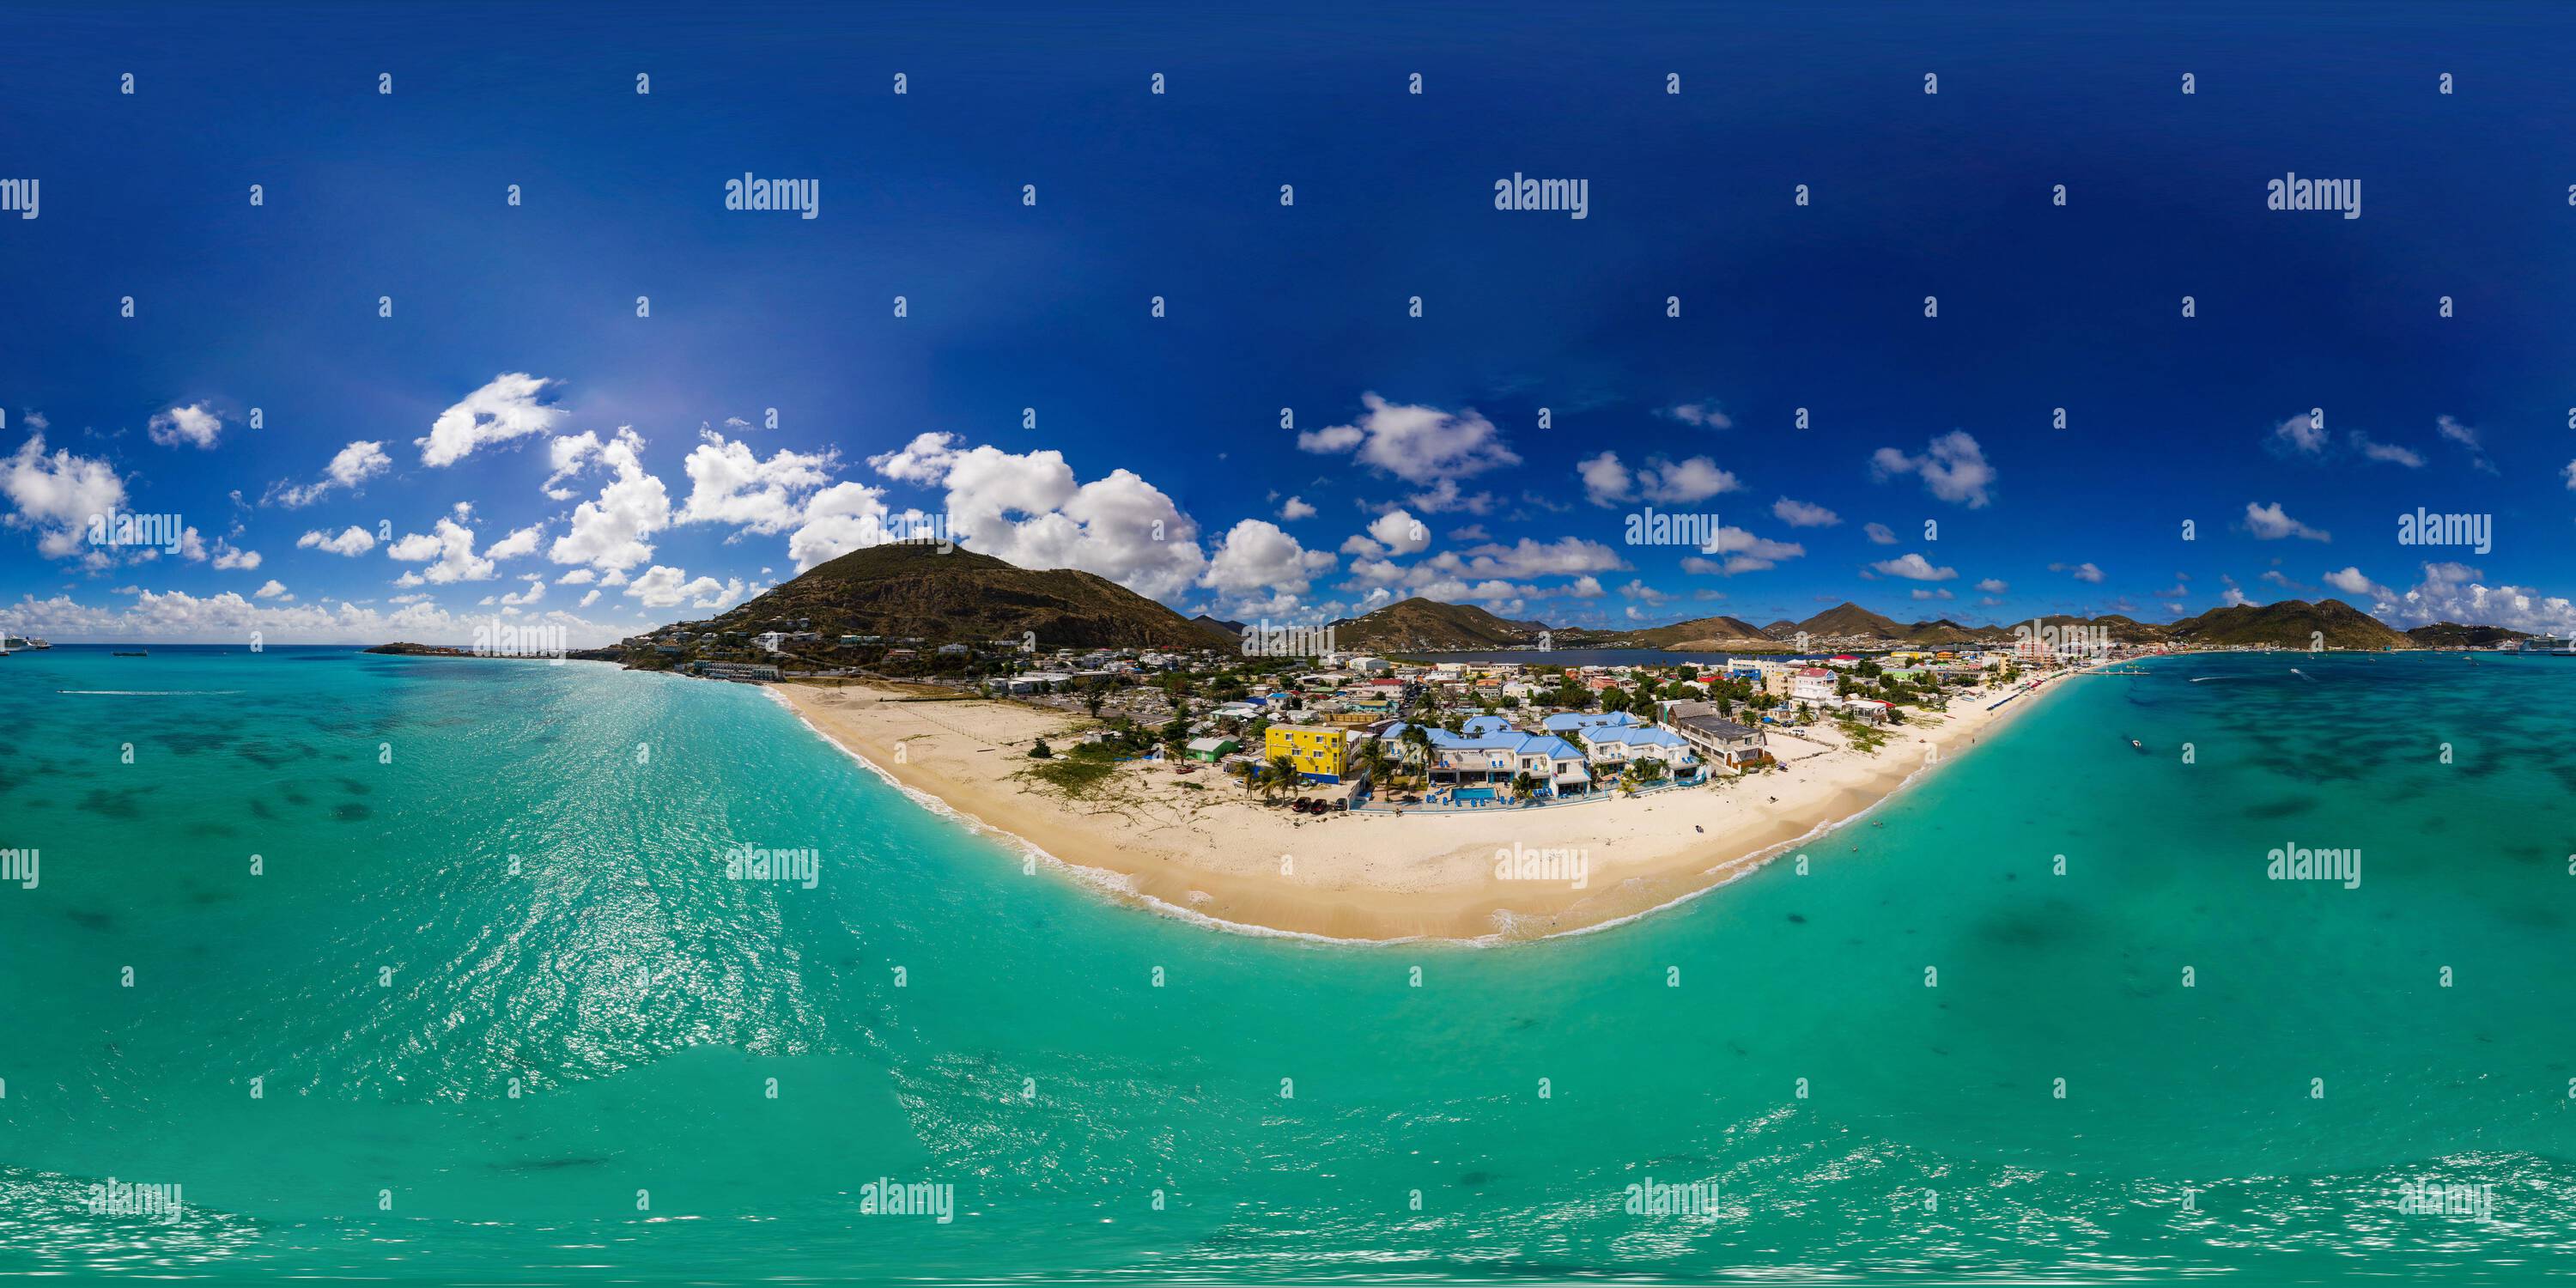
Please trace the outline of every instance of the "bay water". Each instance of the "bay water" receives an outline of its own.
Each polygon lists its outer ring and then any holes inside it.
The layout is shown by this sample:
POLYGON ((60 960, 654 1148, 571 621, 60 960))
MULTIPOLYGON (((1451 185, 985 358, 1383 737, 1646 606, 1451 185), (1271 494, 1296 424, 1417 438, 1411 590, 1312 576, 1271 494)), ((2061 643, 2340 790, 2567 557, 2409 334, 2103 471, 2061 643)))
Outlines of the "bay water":
POLYGON ((1873 812, 1728 886, 1622 926, 1514 947, 1343 944, 1222 932, 1124 906, 907 798, 754 689, 573 663, 397 658, 332 648, 61 648, 0 658, 0 851, 36 852, 0 892, 0 1271, 511 1282, 797 1279, 1198 1282, 1906 1277, 1922 1281, 2540 1276, 2576 1250, 2575 763, 2562 718, 2576 663, 2500 656, 2239 654, 2150 659, 2141 675, 2079 676, 1873 812), (177 1213, 94 1212, 107 1178, 183 1188, 177 1213), (790 880, 759 879, 744 850, 785 858, 790 880))

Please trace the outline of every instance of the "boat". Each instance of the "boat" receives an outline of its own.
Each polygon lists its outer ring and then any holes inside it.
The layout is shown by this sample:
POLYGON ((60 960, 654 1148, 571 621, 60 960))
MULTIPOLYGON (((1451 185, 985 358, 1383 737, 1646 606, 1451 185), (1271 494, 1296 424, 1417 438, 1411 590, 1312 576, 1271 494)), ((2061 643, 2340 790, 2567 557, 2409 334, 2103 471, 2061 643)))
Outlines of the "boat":
POLYGON ((2141 752, 2145 751, 2142 741, 2130 736, 2127 740, 2132 748, 2141 752))
POLYGON ((2576 642, 2564 636, 2535 635, 2520 641, 2517 652, 2527 655, 2538 655, 2560 657, 2576 657, 2576 642))
POLYGON ((149 655, 147 650, 140 650, 136 651, 114 651, 111 656, 122 657, 145 657, 149 655))

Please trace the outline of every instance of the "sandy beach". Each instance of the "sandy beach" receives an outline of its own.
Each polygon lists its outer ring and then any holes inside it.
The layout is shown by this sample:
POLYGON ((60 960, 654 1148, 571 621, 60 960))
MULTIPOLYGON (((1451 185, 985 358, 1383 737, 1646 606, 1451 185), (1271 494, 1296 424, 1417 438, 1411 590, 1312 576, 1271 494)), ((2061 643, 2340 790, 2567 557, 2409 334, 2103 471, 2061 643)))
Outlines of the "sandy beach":
POLYGON ((1348 940, 1520 940, 1584 930, 1660 908, 1744 874, 1793 843, 1861 814, 1921 774, 1935 771, 2066 683, 2062 672, 1995 711, 1996 694, 1960 699, 1949 712, 1886 728, 1887 741, 1874 755, 1844 744, 1831 729, 1809 739, 1774 732, 1771 750, 1788 768, 1694 788, 1545 808, 1307 816, 1261 803, 1211 765, 1183 778, 1168 764, 1125 764, 1097 800, 1069 801, 1013 778, 1031 765, 1026 750, 1040 736, 1058 744, 1091 721, 1024 704, 982 700, 928 700, 889 688, 781 683, 766 688, 822 734, 898 783, 1084 872, 1088 884, 1130 901, 1247 928, 1348 940), (1506 880, 1496 877, 1496 851, 1515 848, 1582 851, 1584 879, 1506 880))

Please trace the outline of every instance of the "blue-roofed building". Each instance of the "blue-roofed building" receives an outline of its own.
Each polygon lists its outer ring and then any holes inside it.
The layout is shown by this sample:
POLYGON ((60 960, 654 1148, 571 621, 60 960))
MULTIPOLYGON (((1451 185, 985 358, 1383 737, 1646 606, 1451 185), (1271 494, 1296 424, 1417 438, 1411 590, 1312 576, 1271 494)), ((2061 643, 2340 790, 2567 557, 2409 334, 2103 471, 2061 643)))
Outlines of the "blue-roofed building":
POLYGON ((1624 727, 1637 725, 1639 721, 1629 712, 1605 713, 1564 712, 1549 715, 1542 720, 1542 725, 1548 732, 1569 736, 1582 729, 1598 727, 1624 727))
MULTIPOLYGON (((1592 781, 1583 749, 1556 735, 1515 730, 1496 718, 1479 718, 1477 732, 1455 734, 1426 726, 1431 748, 1427 776, 1434 785, 1463 786, 1508 785, 1525 772, 1539 781, 1538 795, 1574 794, 1589 790, 1592 781)), ((1389 729, 1388 736, 1401 739, 1402 725, 1389 729)))
POLYGON ((1575 737, 1581 743, 1595 772, 1605 777, 1616 775, 1629 763, 1649 760, 1661 763, 1675 779, 1695 778, 1703 766, 1690 741, 1670 729, 1648 726, 1596 726, 1579 731, 1575 737))
POLYGON ((1511 726, 1508 720, 1498 715, 1480 715, 1465 719, 1462 723, 1462 729, 1469 737, 1511 731, 1511 726))

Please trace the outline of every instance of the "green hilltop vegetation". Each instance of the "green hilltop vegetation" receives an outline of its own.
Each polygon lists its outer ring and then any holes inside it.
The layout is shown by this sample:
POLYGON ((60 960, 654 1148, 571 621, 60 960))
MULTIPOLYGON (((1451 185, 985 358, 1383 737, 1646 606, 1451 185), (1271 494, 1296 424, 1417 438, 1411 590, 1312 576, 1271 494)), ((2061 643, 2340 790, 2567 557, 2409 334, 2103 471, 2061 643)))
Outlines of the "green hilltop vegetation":
POLYGON ((2217 608, 2161 629, 2175 642, 2203 646, 2270 645, 2287 648, 2310 648, 2320 637, 2327 648, 2344 649, 2417 648, 2417 641, 2339 600, 2328 598, 2312 603, 2291 599, 2267 605, 2239 605, 2217 608))
POLYGON ((2496 626, 2475 626, 2445 622, 2409 629, 2406 634, 2422 648, 2492 648, 2530 638, 2529 633, 2496 626))
MULTIPOLYGON (((1816 648, 1832 642, 1941 646, 2007 643, 2016 638, 2014 625, 1970 626, 1944 619, 1903 623, 1848 601, 1796 623, 1784 619, 1759 628, 1735 617, 1716 616, 1627 631, 1550 628, 1543 623, 1505 621, 1477 607, 1410 598, 1335 625, 1337 643, 1347 648, 1393 652, 1508 649, 1535 645, 1543 630, 1559 648, 1629 648, 1745 652, 1784 648, 1802 632, 1816 648)), ((2169 643, 2207 647, 2260 646, 2305 649, 2320 635, 2328 648, 2346 649, 2487 646, 2523 637, 2506 628, 2442 624, 2401 633, 2338 599, 2224 607, 2166 624, 2146 623, 2118 613, 2087 618, 2059 613, 2035 619, 2045 627, 2099 629, 2114 640, 2134 644, 2169 643)))
POLYGON ((1034 635, 1041 646, 1099 647, 1232 648, 1236 639, 1220 627, 1193 622, 1161 604, 1093 574, 1074 570, 1029 570, 957 547, 946 553, 929 544, 886 544, 858 550, 828 561, 715 618, 707 629, 758 632, 776 622, 803 620, 828 639, 843 634, 922 639, 928 643, 978 643, 1034 635))
MULTIPOLYGON (((1234 650, 1243 624, 1204 616, 1193 619, 1094 574, 1073 570, 1029 570, 957 547, 944 554, 931 544, 894 544, 862 549, 826 562, 713 619, 688 625, 700 631, 755 633, 799 622, 828 641, 844 634, 939 643, 1035 639, 1041 647, 1130 647, 1234 650)), ((1906 624, 1847 601, 1794 624, 1784 619, 1763 627, 1723 614, 1633 630, 1608 631, 1505 619, 1477 606, 1408 598, 1332 624, 1336 644, 1346 650, 1396 653, 1531 648, 1545 635, 1556 648, 1638 648, 1743 652, 1786 649, 1803 632, 1812 647, 1880 645, 1952 646, 2010 642, 2013 625, 1967 626, 1943 618, 1906 624)), ((2118 614, 2089 618, 2054 614, 2037 620, 2049 627, 2098 629, 2126 643, 2307 648, 2317 639, 2337 649, 2494 646, 2523 637, 2506 628, 2443 623, 2402 633, 2337 599, 2221 607, 2168 624, 2143 623, 2118 614)))
POLYGON ((1331 623, 1336 647, 1358 651, 1402 652, 1506 649, 1537 645, 1540 633, 1548 629, 1541 623, 1510 622, 1476 606, 1447 604, 1421 597, 1397 601, 1357 618, 1341 619, 1331 623))

